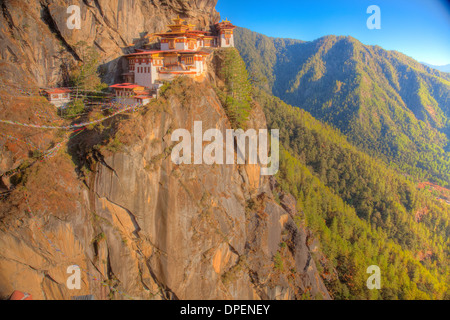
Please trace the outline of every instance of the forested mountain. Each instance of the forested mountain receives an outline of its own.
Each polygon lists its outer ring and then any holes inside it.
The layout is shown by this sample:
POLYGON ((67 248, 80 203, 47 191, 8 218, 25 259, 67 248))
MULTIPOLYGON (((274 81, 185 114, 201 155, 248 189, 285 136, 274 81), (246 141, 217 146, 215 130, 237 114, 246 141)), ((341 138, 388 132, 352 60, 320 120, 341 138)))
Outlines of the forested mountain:
POLYGON ((283 190, 292 193, 298 201, 299 221, 304 221, 317 237, 328 260, 319 262, 330 293, 337 299, 436 299, 449 298, 449 253, 450 217, 447 203, 438 200, 426 191, 418 190, 413 182, 386 166, 382 161, 374 159, 349 143, 341 133, 313 118, 308 112, 291 106, 260 89, 253 91, 256 99, 264 108, 269 128, 279 128, 282 146, 280 173, 277 178, 283 190), (365 286, 366 268, 371 265, 378 265, 383 271, 383 291, 368 291, 365 286))
POLYGON ((450 134, 450 75, 425 66, 418 62, 398 52, 384 50, 377 46, 367 46, 352 37, 327 36, 311 42, 288 39, 270 38, 239 27, 236 33, 236 45, 246 63, 255 83, 290 104, 308 111, 316 118, 327 122, 345 134, 354 145, 374 156, 398 167, 419 180, 430 180, 447 187, 450 182, 449 138, 450 134))
POLYGON ((327 260, 318 262, 330 293, 337 299, 363 299, 367 298, 404 299, 449 298, 449 247, 450 223, 449 206, 428 192, 417 188, 417 181, 432 180, 446 186, 450 180, 450 166, 448 149, 450 89, 450 75, 427 67, 400 53, 386 51, 379 47, 365 46, 354 38, 329 36, 311 42, 289 39, 271 38, 239 27, 236 33, 237 47, 245 61, 255 87, 254 95, 265 111, 269 127, 281 129, 282 152, 280 172, 277 178, 283 190, 292 193, 298 201, 299 219, 309 227, 318 238, 327 260), (372 264, 380 266, 383 271, 383 291, 369 291, 364 287, 365 269, 372 264))

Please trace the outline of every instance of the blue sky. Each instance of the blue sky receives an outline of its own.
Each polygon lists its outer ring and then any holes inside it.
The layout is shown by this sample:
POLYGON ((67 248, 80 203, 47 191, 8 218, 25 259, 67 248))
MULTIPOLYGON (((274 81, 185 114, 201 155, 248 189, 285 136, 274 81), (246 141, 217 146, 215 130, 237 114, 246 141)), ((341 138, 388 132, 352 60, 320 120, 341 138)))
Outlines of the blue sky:
POLYGON ((437 65, 450 64, 450 4, 444 0, 306 0, 287 0, 281 1, 257 0, 219 0, 216 8, 220 13, 223 19, 227 18, 234 24, 269 36, 291 38, 311 41, 326 35, 349 35, 368 45, 378 45, 388 50, 397 50, 419 61, 437 65), (369 5, 378 5, 381 10, 381 30, 371 30, 367 28, 366 22, 370 15, 366 13, 369 5))

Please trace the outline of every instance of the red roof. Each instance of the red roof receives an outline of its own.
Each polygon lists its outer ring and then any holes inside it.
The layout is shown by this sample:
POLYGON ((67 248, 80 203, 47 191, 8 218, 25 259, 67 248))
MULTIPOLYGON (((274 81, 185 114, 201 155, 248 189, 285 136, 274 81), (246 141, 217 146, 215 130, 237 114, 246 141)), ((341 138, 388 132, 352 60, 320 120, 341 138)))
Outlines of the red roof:
POLYGON ((128 89, 132 89, 141 87, 143 87, 135 84, 127 83, 123 83, 121 84, 116 84, 109 87, 111 88, 115 88, 128 89))
POLYGON ((147 99, 150 99, 154 97, 150 96, 147 96, 141 95, 140 96, 136 96, 133 98, 141 100, 147 99))
POLYGON ((201 54, 205 54, 207 55, 208 53, 202 51, 192 50, 155 50, 153 51, 140 52, 126 55, 125 56, 125 57, 134 56, 145 55, 161 53, 186 53, 201 54))
POLYGON ((124 55, 124 57, 134 56, 141 55, 147 55, 155 53, 159 53, 161 51, 142 51, 144 52, 140 52, 124 55))
POLYGON ((18 291, 14 291, 10 298, 10 300, 33 300, 31 294, 25 293, 18 291))
POLYGON ((226 20, 225 21, 219 22, 214 25, 218 28, 229 29, 233 29, 237 28, 237 27, 233 25, 230 21, 226 20))
POLYGON ((198 30, 185 30, 187 31, 174 32, 158 33, 154 34, 155 36, 162 37, 178 36, 183 35, 196 35, 194 36, 211 34, 210 32, 198 30))
POLYGON ((55 94, 68 93, 72 92, 72 90, 65 88, 55 88, 51 89, 45 90, 46 93, 51 94, 55 94))
POLYGON ((190 33, 189 32, 197 33, 201 33, 210 34, 210 32, 198 30, 190 30, 186 32, 190 33))

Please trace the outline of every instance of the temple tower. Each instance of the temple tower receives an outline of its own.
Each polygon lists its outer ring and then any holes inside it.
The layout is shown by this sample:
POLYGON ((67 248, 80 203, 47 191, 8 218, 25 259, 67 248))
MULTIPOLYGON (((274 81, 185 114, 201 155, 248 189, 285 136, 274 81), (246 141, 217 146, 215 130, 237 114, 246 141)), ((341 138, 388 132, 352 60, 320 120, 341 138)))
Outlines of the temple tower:
POLYGON ((234 47, 234 36, 233 32, 236 27, 227 19, 226 20, 218 23, 215 26, 218 33, 218 41, 219 47, 234 47))

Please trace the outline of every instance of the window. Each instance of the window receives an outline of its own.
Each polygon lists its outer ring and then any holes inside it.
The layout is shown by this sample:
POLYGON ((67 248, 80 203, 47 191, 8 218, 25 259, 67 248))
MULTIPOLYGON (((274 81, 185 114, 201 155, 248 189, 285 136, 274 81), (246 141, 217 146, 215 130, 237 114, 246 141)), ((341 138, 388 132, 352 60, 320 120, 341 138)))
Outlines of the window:
POLYGON ((169 49, 175 49, 175 40, 171 39, 173 40, 169 40, 169 49))

